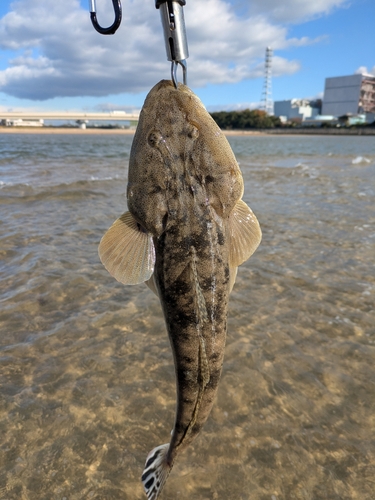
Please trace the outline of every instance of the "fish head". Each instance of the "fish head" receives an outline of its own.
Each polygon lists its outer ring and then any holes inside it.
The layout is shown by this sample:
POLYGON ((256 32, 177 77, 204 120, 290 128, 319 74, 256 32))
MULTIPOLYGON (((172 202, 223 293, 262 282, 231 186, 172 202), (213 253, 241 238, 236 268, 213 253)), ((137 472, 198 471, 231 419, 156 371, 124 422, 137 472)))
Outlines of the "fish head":
POLYGON ((151 89, 145 101, 134 138, 130 156, 127 194, 129 210, 143 228, 155 237, 159 237, 173 218, 176 197, 185 189, 194 191, 195 187, 199 190, 204 202, 211 205, 219 218, 227 218, 238 200, 243 196, 243 181, 239 167, 227 139, 209 114, 200 100, 187 86, 180 84, 175 88, 171 81, 163 80, 151 89))

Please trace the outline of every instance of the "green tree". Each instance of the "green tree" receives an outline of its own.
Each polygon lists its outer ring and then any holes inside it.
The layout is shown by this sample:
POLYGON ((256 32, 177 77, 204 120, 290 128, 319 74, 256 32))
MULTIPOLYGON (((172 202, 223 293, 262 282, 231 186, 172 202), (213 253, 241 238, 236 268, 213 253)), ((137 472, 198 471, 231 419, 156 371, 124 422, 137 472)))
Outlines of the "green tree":
POLYGON ((242 111, 232 111, 228 112, 224 111, 210 113, 211 115, 220 128, 228 130, 233 129, 245 130, 248 129, 259 129, 280 127, 281 123, 278 117, 268 115, 265 111, 259 110, 252 110, 246 109, 242 111))

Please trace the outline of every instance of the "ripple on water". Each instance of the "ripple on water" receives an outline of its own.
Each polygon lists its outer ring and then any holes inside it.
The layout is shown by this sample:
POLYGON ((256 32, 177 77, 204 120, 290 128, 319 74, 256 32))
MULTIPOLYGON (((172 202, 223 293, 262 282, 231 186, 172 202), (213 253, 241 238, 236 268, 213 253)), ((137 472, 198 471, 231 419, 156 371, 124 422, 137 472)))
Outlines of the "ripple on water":
MULTIPOLYGON (((375 237, 374 171, 375 147, 369 138, 240 138, 230 138, 244 174, 246 200, 257 214, 263 230, 263 242, 254 256, 239 269, 237 281, 230 300, 228 338, 222 379, 214 409, 202 433, 177 462, 164 490, 162 499, 290 500, 372 499, 375 468, 375 447, 370 431, 374 429, 375 281, 373 262, 375 237), (372 160, 352 164, 359 157, 372 160)), ((75 138, 28 140, 17 137, 3 147, 8 159, 0 158, 0 169, 8 168, 7 179, 1 186, 0 277, 2 281, 0 319, 0 427, 0 499, 143 499, 140 475, 149 449, 168 440, 173 425, 175 406, 175 382, 173 361, 158 300, 145 286, 125 287, 114 281, 100 264, 96 250, 103 232, 125 208, 126 166, 130 145, 123 137, 85 139, 81 145, 75 138)))

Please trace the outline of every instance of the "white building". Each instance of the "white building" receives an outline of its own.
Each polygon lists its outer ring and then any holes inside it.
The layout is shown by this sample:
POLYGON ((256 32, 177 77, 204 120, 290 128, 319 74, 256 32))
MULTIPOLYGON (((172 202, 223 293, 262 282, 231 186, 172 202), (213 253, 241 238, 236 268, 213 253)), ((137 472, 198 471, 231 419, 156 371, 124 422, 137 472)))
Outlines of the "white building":
POLYGON ((30 119, 26 120, 22 119, 16 119, 12 120, 8 119, 1 120, 1 122, 2 126, 15 127, 43 127, 44 125, 44 120, 42 119, 30 119))
POLYGON ((290 99, 292 100, 274 101, 274 115, 283 119, 284 117, 284 121, 288 120, 292 121, 301 122, 306 119, 310 119, 319 114, 319 109, 311 106, 310 101, 305 99, 290 99))
POLYGON ((375 113, 375 76, 363 74, 354 74, 354 75, 326 78, 322 110, 322 115, 327 115, 342 116, 347 114, 370 113, 375 113))

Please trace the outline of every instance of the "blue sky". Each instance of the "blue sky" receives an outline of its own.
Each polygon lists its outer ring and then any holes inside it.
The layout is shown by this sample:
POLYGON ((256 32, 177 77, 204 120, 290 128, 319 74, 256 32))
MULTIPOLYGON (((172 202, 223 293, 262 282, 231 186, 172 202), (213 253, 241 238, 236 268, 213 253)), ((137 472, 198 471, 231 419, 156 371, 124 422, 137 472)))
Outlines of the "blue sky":
MULTIPOLYGON (((313 0, 243 0, 187 0, 184 10, 189 46, 188 72, 189 84, 210 110, 256 107, 261 99, 265 48, 269 45, 274 51, 272 89, 273 99, 312 98, 322 95, 325 77, 347 75, 363 70, 373 73, 375 69, 375 0, 313 0)), ((103 36, 96 33, 89 22, 88 0, 0 0, 0 109, 19 110, 30 108, 37 110, 94 110, 123 109, 129 111, 140 108, 149 89, 162 78, 170 78, 170 64, 166 58, 160 18, 154 0, 122 0, 124 16, 120 29, 112 36, 103 36)), ((111 24, 113 15, 111 0, 97 0, 98 16, 102 24, 111 24)))

